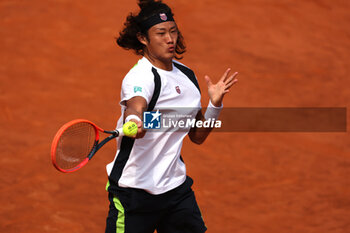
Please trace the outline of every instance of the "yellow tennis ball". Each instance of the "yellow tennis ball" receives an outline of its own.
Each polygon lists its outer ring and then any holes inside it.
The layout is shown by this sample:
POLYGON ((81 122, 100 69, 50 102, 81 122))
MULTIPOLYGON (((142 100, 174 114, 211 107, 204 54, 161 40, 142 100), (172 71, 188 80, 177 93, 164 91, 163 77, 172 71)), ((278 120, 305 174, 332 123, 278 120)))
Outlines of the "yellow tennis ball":
POLYGON ((135 122, 129 121, 130 122, 126 122, 123 126, 123 131, 126 136, 131 137, 137 134, 138 128, 137 124, 135 122))

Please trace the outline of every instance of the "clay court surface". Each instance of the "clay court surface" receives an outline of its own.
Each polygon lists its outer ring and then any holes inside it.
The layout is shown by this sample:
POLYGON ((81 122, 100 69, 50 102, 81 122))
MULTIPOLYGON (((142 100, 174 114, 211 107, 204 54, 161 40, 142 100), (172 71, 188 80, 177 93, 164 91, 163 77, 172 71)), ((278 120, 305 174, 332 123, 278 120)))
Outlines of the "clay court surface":
MULTIPOLYGON (((128 12, 137 10, 136 1, 125 0, 85 1, 51 0, 0 0, 0 122, 1 126, 0 187, 0 232, 13 233, 61 232, 87 233, 104 232, 108 205, 107 194, 104 189, 107 180, 105 165, 115 158, 115 141, 103 148, 87 166, 73 174, 61 174, 53 168, 50 158, 50 146, 55 133, 63 123, 78 118, 86 118, 106 129, 113 129, 120 114, 118 102, 122 78, 138 59, 135 55, 116 46, 114 39, 120 29, 128 12)), ((239 82, 224 99, 224 107, 349 107, 350 99, 349 77, 350 71, 350 2, 345 0, 284 0, 231 0, 216 1, 212 0, 168 0, 181 31, 184 35, 188 50, 182 62, 189 66, 195 71, 202 90, 202 106, 209 102, 203 75, 207 74, 216 81, 228 66, 239 73, 239 82)), ((210 233, 253 233, 350 232, 350 136, 348 132, 328 133, 250 133, 231 132, 227 133, 213 133, 203 145, 197 147, 186 138, 182 154, 187 165, 189 175, 195 179, 194 190, 210 233)))

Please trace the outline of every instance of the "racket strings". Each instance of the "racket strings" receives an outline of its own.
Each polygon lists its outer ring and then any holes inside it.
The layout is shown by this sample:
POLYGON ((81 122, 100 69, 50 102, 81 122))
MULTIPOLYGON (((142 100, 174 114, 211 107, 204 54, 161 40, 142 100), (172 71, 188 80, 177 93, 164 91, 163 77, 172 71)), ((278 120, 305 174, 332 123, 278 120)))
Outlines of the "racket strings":
POLYGON ((74 124, 67 128, 61 135, 57 145, 56 152, 56 163, 60 168, 65 169, 70 169, 75 167, 79 165, 88 155, 94 146, 95 142, 96 135, 95 128, 91 124, 84 122, 80 122, 75 124, 74 124))

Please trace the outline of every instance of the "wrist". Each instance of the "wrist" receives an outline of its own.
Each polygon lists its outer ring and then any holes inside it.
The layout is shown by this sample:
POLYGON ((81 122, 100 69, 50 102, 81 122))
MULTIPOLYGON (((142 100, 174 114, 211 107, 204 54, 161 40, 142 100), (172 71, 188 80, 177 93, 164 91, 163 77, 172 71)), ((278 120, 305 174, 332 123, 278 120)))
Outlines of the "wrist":
POLYGON ((204 115, 204 117, 206 120, 211 119, 217 120, 223 107, 222 103, 220 107, 216 107, 210 100, 208 106, 204 115))
POLYGON ((128 115, 125 119, 125 123, 133 119, 138 121, 142 121, 137 115, 131 114, 132 115, 128 115))
POLYGON ((223 103, 221 102, 217 103, 213 103, 210 99, 209 102, 208 107, 217 108, 218 109, 222 109, 223 107, 223 103))

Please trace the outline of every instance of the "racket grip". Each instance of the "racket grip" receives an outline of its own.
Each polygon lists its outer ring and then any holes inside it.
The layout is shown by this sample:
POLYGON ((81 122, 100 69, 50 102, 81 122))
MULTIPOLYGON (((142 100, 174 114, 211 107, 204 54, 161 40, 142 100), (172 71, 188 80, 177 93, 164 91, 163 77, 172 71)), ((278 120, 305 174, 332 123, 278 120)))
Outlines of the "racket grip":
POLYGON ((118 138, 119 137, 125 136, 123 129, 124 128, 120 128, 115 130, 118 134, 118 138))
POLYGON ((105 133, 112 134, 115 136, 113 137, 118 137, 125 136, 125 135, 122 128, 120 128, 112 131, 108 131, 104 130, 103 132, 105 133))

